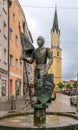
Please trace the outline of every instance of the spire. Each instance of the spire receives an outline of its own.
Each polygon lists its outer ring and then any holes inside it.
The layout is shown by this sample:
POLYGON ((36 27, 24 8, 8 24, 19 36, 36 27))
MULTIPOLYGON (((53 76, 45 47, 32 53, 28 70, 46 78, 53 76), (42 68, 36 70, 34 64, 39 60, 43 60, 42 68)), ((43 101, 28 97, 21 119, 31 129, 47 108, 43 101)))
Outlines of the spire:
POLYGON ((55 29, 57 33, 59 30, 58 22, 57 13, 57 8, 55 4, 55 11, 53 24, 52 30, 54 33, 55 29))

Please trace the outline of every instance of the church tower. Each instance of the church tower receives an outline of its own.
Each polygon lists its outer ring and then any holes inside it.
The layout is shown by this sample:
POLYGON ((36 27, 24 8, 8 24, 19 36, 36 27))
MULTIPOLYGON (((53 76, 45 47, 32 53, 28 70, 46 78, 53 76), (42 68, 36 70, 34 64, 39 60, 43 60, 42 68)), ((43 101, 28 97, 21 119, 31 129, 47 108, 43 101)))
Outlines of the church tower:
POLYGON ((54 82, 57 87, 57 85, 60 81, 61 83, 62 73, 62 60, 61 55, 62 49, 60 47, 60 32, 58 24, 57 11, 56 7, 55 10, 53 25, 51 31, 51 49, 53 60, 53 62, 49 70, 49 74, 54 74, 54 82))

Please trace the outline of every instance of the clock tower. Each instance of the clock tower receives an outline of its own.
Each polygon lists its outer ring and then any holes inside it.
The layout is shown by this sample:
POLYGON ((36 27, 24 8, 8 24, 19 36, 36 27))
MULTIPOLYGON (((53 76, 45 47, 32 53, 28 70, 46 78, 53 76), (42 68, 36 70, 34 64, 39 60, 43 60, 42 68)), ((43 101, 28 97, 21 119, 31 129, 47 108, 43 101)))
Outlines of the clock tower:
POLYGON ((60 47, 60 32, 58 24, 57 11, 56 7, 55 9, 55 13, 54 16, 53 25, 51 31, 51 53, 52 51, 53 62, 49 70, 49 74, 54 74, 54 82, 57 87, 57 85, 60 81, 61 83, 62 78, 61 80, 62 76, 62 56, 61 52, 62 54, 62 49, 60 47))

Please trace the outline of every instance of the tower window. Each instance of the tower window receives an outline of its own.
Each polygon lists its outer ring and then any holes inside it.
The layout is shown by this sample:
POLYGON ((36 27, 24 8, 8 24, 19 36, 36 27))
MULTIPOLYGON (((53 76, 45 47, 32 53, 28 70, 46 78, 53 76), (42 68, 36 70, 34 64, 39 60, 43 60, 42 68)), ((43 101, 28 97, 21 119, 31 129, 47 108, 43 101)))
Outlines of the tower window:
POLYGON ((59 56, 59 51, 57 51, 57 56, 59 56))

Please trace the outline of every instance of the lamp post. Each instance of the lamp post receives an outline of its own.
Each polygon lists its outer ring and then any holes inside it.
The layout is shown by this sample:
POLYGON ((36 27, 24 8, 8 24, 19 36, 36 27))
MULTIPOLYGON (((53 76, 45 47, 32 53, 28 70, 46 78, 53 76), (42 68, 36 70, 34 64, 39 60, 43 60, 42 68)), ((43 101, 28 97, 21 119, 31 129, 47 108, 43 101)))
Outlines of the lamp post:
MULTIPOLYGON (((78 93, 77 95, 77 106, 76 111, 78 115, 78 93)), ((78 73, 77 75, 77 93, 78 91, 78 73)))
POLYGON ((9 19, 10 21, 9 14, 9 8, 11 7, 12 1, 11 0, 7 0, 8 10, 8 101, 9 99, 9 69, 10 71, 9 64, 9 19))

